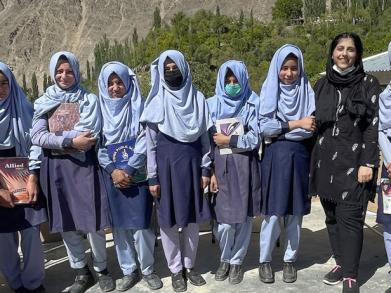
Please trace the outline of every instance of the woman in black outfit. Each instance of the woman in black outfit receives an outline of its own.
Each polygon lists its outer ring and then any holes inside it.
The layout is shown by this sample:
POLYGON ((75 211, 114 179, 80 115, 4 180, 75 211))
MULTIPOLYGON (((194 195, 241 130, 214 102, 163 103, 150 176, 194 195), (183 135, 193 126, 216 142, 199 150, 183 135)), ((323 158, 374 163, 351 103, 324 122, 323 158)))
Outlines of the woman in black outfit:
POLYGON ((331 44, 327 63, 326 76, 320 79, 315 86, 317 132, 317 141, 312 153, 310 181, 311 195, 319 195, 326 215, 326 225, 328 230, 331 247, 337 264, 324 278, 324 283, 334 285, 343 280, 343 292, 359 292, 359 287, 357 283, 357 275, 363 240, 363 227, 368 200, 374 200, 376 184, 376 171, 379 162, 378 135, 378 96, 381 91, 379 84, 375 77, 365 74, 362 61, 363 46, 359 37, 353 33, 342 33, 334 38, 331 44))

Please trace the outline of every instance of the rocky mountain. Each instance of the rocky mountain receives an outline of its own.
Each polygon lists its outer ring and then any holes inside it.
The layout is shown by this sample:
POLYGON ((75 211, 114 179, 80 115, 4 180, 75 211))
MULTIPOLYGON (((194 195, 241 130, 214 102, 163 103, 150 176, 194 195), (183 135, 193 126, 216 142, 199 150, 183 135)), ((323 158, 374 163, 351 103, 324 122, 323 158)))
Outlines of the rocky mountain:
MULTIPOLYGON (((218 4, 221 14, 239 16, 241 8, 248 17, 252 8, 254 17, 265 22, 270 20, 272 7, 276 0, 238 0, 234 1, 220 0, 0 0, 0 59, 9 64, 13 69, 20 83, 24 72, 28 78, 28 83, 32 72, 36 72, 38 80, 42 79, 43 73, 47 71, 50 56, 58 50, 68 50, 73 52, 79 57, 82 69, 85 65, 87 60, 93 61, 93 51, 95 43, 101 39, 105 33, 110 40, 123 40, 130 37, 136 27, 139 36, 144 37, 151 27, 153 22, 153 12, 157 6, 160 10, 162 21, 168 22, 174 14, 181 11, 187 14, 192 14, 201 9, 215 11, 218 4)), ((42 83, 38 83, 41 90, 42 83)))

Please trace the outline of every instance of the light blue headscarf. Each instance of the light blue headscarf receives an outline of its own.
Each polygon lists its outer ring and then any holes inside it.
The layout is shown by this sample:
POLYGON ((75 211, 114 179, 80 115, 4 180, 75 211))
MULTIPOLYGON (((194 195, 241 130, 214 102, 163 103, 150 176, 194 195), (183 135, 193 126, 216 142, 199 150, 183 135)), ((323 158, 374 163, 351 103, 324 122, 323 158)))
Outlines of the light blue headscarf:
POLYGON ((13 74, 7 65, 1 62, 0 63, 0 71, 5 75, 8 80, 9 86, 9 93, 8 97, 0 102, 0 148, 2 149, 14 146, 16 151, 16 156, 28 156, 31 143, 29 133, 31 126, 33 114, 33 107, 27 99, 23 91, 18 84, 13 74))
MULTIPOLYGON (((379 130, 385 130, 387 134, 388 137, 391 137, 391 81, 388 85, 380 95, 379 98, 379 130)), ((391 65, 391 41, 388 46, 388 51, 389 61, 391 65)))
POLYGON ((45 93, 38 99, 34 102, 34 109, 33 126, 37 121, 38 119, 58 106, 62 103, 71 103, 78 102, 80 107, 80 121, 75 125, 74 130, 82 132, 85 131, 90 131, 96 136, 100 130, 100 113, 99 106, 97 102, 97 97, 93 94, 86 91, 80 84, 80 76, 79 63, 75 55, 71 52, 61 51, 54 54, 51 58, 49 66, 49 72, 54 85, 48 87, 45 93), (71 88, 64 90, 58 86, 55 79, 56 69, 59 60, 63 55, 68 61, 73 71, 75 78, 75 83, 71 88))
MULTIPOLYGON (((297 46, 286 44, 277 50, 272 59, 266 79, 262 86, 260 97, 260 115, 272 118, 278 118, 285 122, 296 120, 309 116, 315 111, 315 105, 314 92, 304 71, 303 56, 301 51, 297 46), (279 80, 279 74, 282 65, 285 59, 289 54, 293 54, 298 58, 299 76, 298 81, 291 85, 282 84, 279 80)), ((284 136, 289 139, 290 133, 288 133, 284 136)))
POLYGON ((103 118, 102 134, 105 140, 105 145, 122 142, 138 135, 139 129, 139 119, 142 112, 143 103, 139 86, 135 73, 127 66, 119 62, 110 62, 103 65, 99 77, 98 85, 99 87, 99 98, 101 110, 103 118), (111 74, 115 73, 125 85, 126 93, 122 98, 110 98, 108 91, 108 81, 111 74))
POLYGON ((215 96, 208 99, 208 104, 212 120, 214 122, 218 119, 230 118, 240 116, 246 109, 245 104, 249 103, 255 106, 258 111, 259 97, 251 89, 249 85, 249 77, 247 69, 245 65, 242 61, 231 60, 222 64, 218 72, 215 90, 215 96), (225 92, 225 81, 227 72, 229 69, 232 71, 241 87, 241 90, 237 96, 232 97, 225 92))
POLYGON ((192 82, 192 78, 188 63, 181 52, 174 50, 167 50, 160 55, 151 65, 151 83, 152 87, 147 98, 144 111, 141 117, 141 122, 147 122, 157 124, 159 131, 174 138, 179 141, 184 142, 194 142, 213 125, 212 124, 206 102, 203 94, 196 89, 192 82), (164 63, 167 58, 171 59, 175 62, 183 77, 183 81, 180 89, 176 90, 171 89, 166 83, 164 77, 164 63))

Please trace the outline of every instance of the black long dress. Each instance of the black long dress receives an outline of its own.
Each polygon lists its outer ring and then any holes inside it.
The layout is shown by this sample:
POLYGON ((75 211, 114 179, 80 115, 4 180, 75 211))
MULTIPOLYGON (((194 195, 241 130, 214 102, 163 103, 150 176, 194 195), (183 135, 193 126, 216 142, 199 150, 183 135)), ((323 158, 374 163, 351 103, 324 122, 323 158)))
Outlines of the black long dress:
POLYGON ((312 153, 310 179, 310 194, 315 195, 319 195, 321 199, 329 200, 338 203, 344 203, 362 206, 366 204, 368 200, 373 200, 375 193, 377 174, 376 169, 379 163, 378 132, 378 97, 381 91, 378 81, 372 76, 366 75, 363 81, 364 89, 366 93, 367 103, 372 103, 376 111, 370 120, 357 118, 350 114, 346 109, 346 102, 349 89, 347 87, 338 89, 339 98, 335 113, 336 121, 322 125, 318 130, 317 139, 312 153), (370 182, 362 184, 357 181, 359 166, 369 166, 374 167, 373 178, 370 182))

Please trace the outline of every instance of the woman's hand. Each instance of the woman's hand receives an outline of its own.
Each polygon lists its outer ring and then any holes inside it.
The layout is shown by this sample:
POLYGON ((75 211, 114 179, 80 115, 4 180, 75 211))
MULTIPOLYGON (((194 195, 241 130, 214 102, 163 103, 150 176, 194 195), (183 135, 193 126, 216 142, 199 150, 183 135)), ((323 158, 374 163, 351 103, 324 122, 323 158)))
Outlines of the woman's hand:
POLYGON ((365 183, 371 181, 373 177, 373 169, 369 167, 364 166, 360 166, 358 172, 358 182, 361 183, 365 183))
POLYGON ((127 174, 124 170, 120 169, 116 169, 111 173, 111 177, 116 188, 125 188, 130 186, 132 182, 132 177, 127 174))
POLYGON ((230 136, 227 136, 223 134, 219 133, 215 133, 213 136, 213 139, 216 145, 221 146, 225 146, 229 145, 230 140, 230 136))
POLYGON ((387 171, 388 175, 388 176, 391 180, 391 162, 389 163, 387 163, 386 166, 387 171))
POLYGON ((218 191, 218 185, 217 178, 214 173, 211 177, 210 182, 210 192, 215 193, 219 192, 218 191))
POLYGON ((0 189, 0 206, 2 207, 9 208, 13 208, 15 205, 13 201, 13 196, 9 191, 4 189, 0 189))
POLYGON ((93 145, 95 145, 97 138, 93 137, 91 132, 83 132, 83 133, 72 139, 72 147, 78 150, 84 151, 88 151, 93 145))
POLYGON ((26 187, 29 198, 29 202, 31 203, 35 203, 37 200, 38 195, 39 191, 38 176, 34 174, 30 174, 28 178, 26 187))
POLYGON ((156 198, 159 197, 160 197, 160 185, 151 185, 153 186, 149 186, 149 190, 152 196, 156 198))

